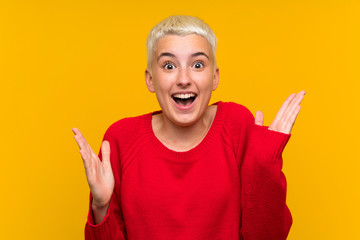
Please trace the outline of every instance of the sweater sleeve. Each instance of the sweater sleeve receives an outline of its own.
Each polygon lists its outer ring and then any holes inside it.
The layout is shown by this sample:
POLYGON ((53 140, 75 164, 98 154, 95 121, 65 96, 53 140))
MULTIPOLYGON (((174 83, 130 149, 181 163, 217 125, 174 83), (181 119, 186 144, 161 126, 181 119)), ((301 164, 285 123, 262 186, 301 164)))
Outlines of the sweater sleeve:
MULTIPOLYGON (((92 195, 90 191, 90 201, 87 222, 85 226, 85 240, 125 240, 126 238, 125 228, 123 219, 122 214, 120 198, 120 176, 121 172, 120 167, 120 159, 119 148, 115 137, 111 136, 116 134, 114 134, 110 127, 105 134, 103 141, 105 140, 109 141, 110 145, 110 158, 112 169, 114 175, 115 183, 114 191, 111 197, 110 203, 107 214, 102 222, 96 225, 94 222, 93 213, 91 207, 92 199, 92 195)), ((101 149, 98 157, 102 160, 101 155, 101 149)))
POLYGON ((256 125, 252 122, 248 127, 248 137, 244 157, 241 165, 242 197, 241 207, 242 225, 240 231, 243 240, 261 240, 265 239, 272 240, 279 240, 286 239, 292 224, 292 219, 291 214, 286 204, 286 180, 282 170, 283 161, 282 154, 284 148, 290 137, 290 135, 269 130, 268 127, 256 125))

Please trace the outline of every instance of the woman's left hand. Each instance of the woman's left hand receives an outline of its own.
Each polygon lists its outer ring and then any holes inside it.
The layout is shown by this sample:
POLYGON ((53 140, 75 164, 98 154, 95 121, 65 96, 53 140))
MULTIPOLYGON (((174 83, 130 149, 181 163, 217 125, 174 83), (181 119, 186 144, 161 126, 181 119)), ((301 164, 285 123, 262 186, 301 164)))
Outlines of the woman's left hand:
MULTIPOLYGON (((269 127, 269 130, 280 132, 286 134, 290 134, 293 126, 295 122, 297 116, 300 110, 300 104, 303 99, 306 92, 305 91, 301 91, 297 94, 291 94, 285 101, 278 112, 274 120, 269 127)), ((261 111, 257 111, 255 117, 255 124, 261 126, 263 126, 264 117, 262 112, 261 111)))

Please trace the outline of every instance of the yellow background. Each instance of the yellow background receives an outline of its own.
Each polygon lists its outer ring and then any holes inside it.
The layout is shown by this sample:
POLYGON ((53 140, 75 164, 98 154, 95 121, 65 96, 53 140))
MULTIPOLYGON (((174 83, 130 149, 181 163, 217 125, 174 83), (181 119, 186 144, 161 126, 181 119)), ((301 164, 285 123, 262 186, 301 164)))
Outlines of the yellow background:
POLYGON ((82 131, 94 149, 98 151, 104 131, 112 123, 124 117, 138 115, 159 109, 155 96, 147 91, 144 80, 144 71, 146 66, 145 39, 152 26, 169 15, 184 14, 197 16, 205 20, 214 30, 219 40, 217 59, 220 70, 220 86, 214 93, 212 101, 235 101, 248 107, 254 114, 257 109, 264 112, 266 125, 270 124, 281 104, 289 94, 305 89, 307 93, 299 116, 293 130, 293 135, 284 153, 284 169, 288 183, 288 201, 294 220, 288 239, 296 240, 339 239, 360 239, 359 225, 360 209, 359 145, 360 35, 360 1, 342 0, 226 1, 156 1, 15 1, 1 0, 0 5, 0 145, 1 149, 0 200, 0 239, 82 239, 88 208, 88 188, 82 163, 71 129, 76 126, 82 131))

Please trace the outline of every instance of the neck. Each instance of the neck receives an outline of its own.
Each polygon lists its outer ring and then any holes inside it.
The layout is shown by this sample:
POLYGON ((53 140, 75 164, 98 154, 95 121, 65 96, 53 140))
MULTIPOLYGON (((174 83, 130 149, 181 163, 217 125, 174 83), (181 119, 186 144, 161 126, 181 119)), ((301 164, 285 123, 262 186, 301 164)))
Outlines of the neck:
POLYGON ((172 150, 177 151, 187 151, 193 148, 199 144, 203 140, 207 133, 210 128, 216 113, 216 106, 209 106, 206 110, 202 118, 200 119, 194 124, 190 126, 178 126, 173 123, 162 114, 153 116, 153 130, 157 138, 167 147, 172 150))

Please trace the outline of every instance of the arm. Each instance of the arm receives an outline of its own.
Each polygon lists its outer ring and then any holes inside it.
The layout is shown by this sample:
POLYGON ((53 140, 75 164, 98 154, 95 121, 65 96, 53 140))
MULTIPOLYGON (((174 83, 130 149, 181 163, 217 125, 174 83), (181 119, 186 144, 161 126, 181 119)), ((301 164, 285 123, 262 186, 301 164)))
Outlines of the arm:
POLYGON ((86 175, 90 190, 90 204, 88 218, 85 228, 85 239, 94 240, 99 239, 124 239, 125 232, 124 225, 122 218, 120 203, 118 197, 119 189, 115 186, 120 186, 119 182, 117 182, 113 175, 118 176, 117 170, 118 168, 113 164, 118 164, 117 158, 118 154, 117 148, 113 139, 109 136, 109 132, 106 133, 101 148, 101 152, 98 157, 93 151, 83 136, 78 129, 74 128, 75 139, 80 148, 80 153, 83 160, 86 175), (110 147, 112 150, 110 153, 110 147))
POLYGON ((282 153, 284 148, 290 137, 291 130, 300 109, 299 105, 304 96, 305 92, 300 92, 298 95, 292 94, 284 103, 270 127, 263 127, 263 116, 261 112, 257 112, 255 119, 255 123, 250 127, 247 147, 245 156, 241 166, 242 194, 242 220, 241 235, 244 240, 261 240, 259 239, 279 240, 286 239, 292 223, 292 218, 289 210, 286 204, 286 180, 282 170, 282 153))
POLYGON ((286 205, 286 182, 284 174, 282 172, 282 160, 281 153, 287 142, 291 135, 289 135, 273 132, 264 127, 253 125, 251 130, 248 148, 241 167, 242 191, 242 235, 244 240, 260 240, 264 239, 273 240, 279 240, 286 239, 292 223, 291 215, 286 205))
POLYGON ((94 220, 95 220, 95 211, 92 210, 92 206, 91 202, 93 197, 90 192, 90 203, 88 217, 87 222, 85 226, 85 240, 125 240, 126 238, 125 227, 124 222, 122 217, 122 213, 120 201, 119 201, 116 189, 115 189, 110 201, 109 206, 102 221, 96 224, 94 220))

